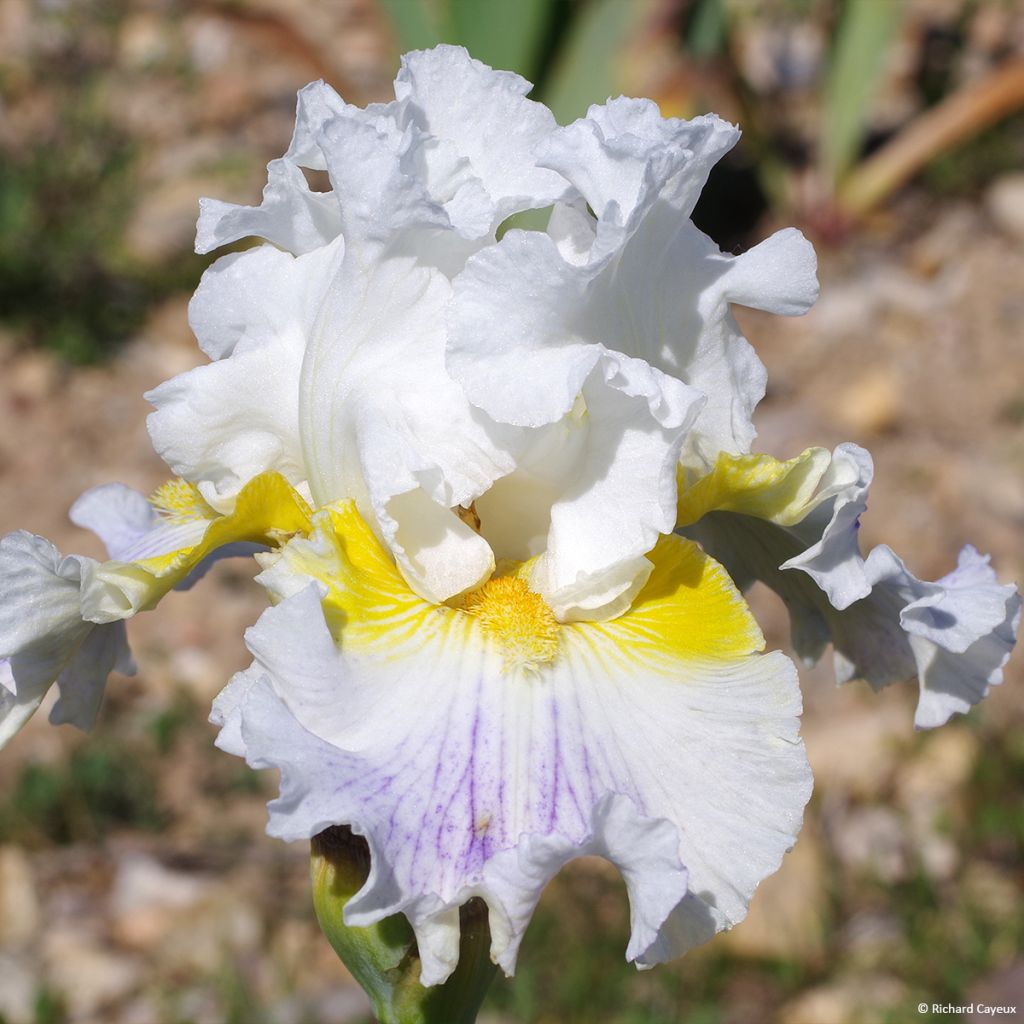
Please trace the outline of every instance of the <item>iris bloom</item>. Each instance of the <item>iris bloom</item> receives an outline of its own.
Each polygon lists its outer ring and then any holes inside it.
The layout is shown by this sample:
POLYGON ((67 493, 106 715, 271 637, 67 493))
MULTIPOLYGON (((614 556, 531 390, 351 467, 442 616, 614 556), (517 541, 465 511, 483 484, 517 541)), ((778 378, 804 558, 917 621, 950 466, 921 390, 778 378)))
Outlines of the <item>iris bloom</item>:
POLYGON ((870 456, 855 445, 810 450, 786 462, 753 453, 752 411, 764 393, 765 370, 729 312, 732 303, 793 316, 817 297, 814 253, 799 231, 783 230, 740 256, 724 255, 689 219, 711 167, 739 138, 721 119, 665 120, 650 101, 613 99, 563 129, 518 76, 488 69, 453 47, 406 56, 390 103, 355 109, 320 82, 300 92, 294 137, 255 208, 203 200, 196 245, 201 252, 253 235, 270 243, 222 257, 207 271, 191 304, 191 324, 210 362, 152 390, 151 436, 177 478, 150 500, 119 486, 89 492, 72 515, 106 540, 112 562, 60 557, 44 539, 14 533, 0 545, 0 653, 7 657, 2 730, 8 737, 58 682, 54 720, 91 724, 107 671, 129 665, 122 621, 194 579, 214 557, 255 551, 272 605, 245 637, 254 660, 215 701, 221 747, 283 774, 268 831, 292 841, 344 823, 369 843, 371 875, 344 910, 352 926, 404 912, 416 932, 426 985, 445 980, 459 958, 459 906, 476 895, 488 904, 493 957, 508 973, 543 885, 572 857, 598 853, 621 869, 632 906, 628 958, 644 967, 676 956, 743 918, 753 891, 795 841, 812 781, 797 727, 801 704, 794 665, 765 645, 740 591, 760 578, 788 601, 797 652, 814 661, 832 641, 840 679, 863 677, 876 687, 914 676, 921 687, 916 724, 930 727, 971 706, 996 682, 1014 641, 1020 602, 971 547, 940 582, 919 582, 887 547, 861 555, 856 534, 871 477, 870 456), (517 212, 551 209, 546 231, 498 230, 517 212), (312 192, 302 169, 327 171, 332 191, 312 192))

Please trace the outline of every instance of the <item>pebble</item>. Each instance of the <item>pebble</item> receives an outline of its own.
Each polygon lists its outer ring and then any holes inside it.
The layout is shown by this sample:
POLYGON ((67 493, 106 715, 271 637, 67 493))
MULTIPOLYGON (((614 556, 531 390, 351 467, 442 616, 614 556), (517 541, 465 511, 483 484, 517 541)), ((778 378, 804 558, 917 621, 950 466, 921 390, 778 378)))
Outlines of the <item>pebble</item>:
POLYGON ((805 719, 802 731, 817 789, 827 790, 831 795, 869 798, 877 795, 888 785, 910 732, 905 709, 897 704, 870 703, 860 706, 846 702, 841 704, 837 713, 805 719))
POLYGON ((780 1024, 874 1024, 888 1017, 888 1013, 905 1005, 907 997, 906 986, 898 979, 885 975, 870 975, 850 977, 810 989, 781 1008, 777 1019, 780 1024))
POLYGON ((0 954, 0 1017, 8 1024, 34 1024, 36 1019, 35 1004, 38 988, 38 981, 30 963, 21 958, 0 954))
POLYGON ((100 1012, 131 994, 140 984, 142 974, 139 963, 132 957, 107 951, 78 926, 63 924, 45 931, 43 942, 43 956, 48 984, 61 995, 72 1017, 88 1021, 100 1020, 100 1012))
POLYGON ((870 806, 855 808, 836 818, 830 825, 832 845, 839 860, 848 870, 871 875, 883 882, 889 884, 905 879, 910 871, 907 837, 900 815, 888 807, 870 806))
POLYGON ((38 930, 40 921, 40 909, 30 862, 28 856, 19 846, 0 847, 0 948, 21 948, 32 939, 38 930))
POLYGON ((194 875, 170 870, 153 858, 141 853, 130 853, 122 858, 114 882, 111 899, 112 926, 115 937, 124 945, 138 949, 150 949, 162 940, 167 931, 187 915, 208 893, 210 886, 207 881, 194 875))
POLYGON ((1015 240, 1024 242, 1024 172, 1013 172, 998 177, 988 189, 985 196, 985 204, 988 212, 997 228, 1015 240))
POLYGON ((887 433, 898 426, 905 403, 901 387, 889 368, 875 368, 856 378, 841 391, 833 407, 833 417, 837 425, 854 436, 887 433))

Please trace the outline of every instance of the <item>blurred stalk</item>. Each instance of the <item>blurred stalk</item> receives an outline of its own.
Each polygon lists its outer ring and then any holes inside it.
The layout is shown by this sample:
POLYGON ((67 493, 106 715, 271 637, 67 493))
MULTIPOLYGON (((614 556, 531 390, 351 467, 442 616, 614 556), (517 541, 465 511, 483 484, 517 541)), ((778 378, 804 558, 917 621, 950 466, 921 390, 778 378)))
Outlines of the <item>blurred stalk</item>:
POLYGON ((460 944, 458 964, 447 982, 426 989, 420 983, 420 961, 413 931, 404 915, 398 914, 366 927, 348 926, 344 920, 344 907, 365 883, 370 871, 370 853, 366 841, 346 827, 332 827, 314 837, 311 843, 311 877, 314 905, 321 929, 351 973, 369 997, 379 1024, 473 1024, 496 970, 489 957, 490 939, 485 902, 474 898, 460 908, 460 944))
POLYGON ((863 216, 922 169, 928 162, 947 150, 971 138, 1000 119, 1024 107, 1024 58, 1006 62, 978 82, 967 85, 915 120, 851 173, 840 188, 836 200, 839 211, 853 218, 863 216))

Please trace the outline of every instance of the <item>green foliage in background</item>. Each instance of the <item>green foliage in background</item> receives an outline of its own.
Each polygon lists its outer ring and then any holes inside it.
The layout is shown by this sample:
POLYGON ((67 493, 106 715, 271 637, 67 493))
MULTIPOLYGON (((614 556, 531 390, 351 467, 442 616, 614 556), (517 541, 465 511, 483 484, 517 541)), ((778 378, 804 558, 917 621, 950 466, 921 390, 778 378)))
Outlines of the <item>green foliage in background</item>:
POLYGON ((120 0, 88 0, 80 5, 58 6, 40 15, 53 21, 55 36, 69 41, 43 53, 33 64, 30 73, 6 71, 0 87, 12 109, 25 94, 41 94, 47 102, 28 116, 35 121, 19 133, 0 133, 0 330, 9 331, 17 341, 43 345, 73 364, 92 363, 105 357, 137 330, 153 305, 170 294, 194 288, 206 262, 190 255, 163 266, 142 265, 125 251, 124 235, 138 198, 137 146, 111 115, 104 58, 129 7, 120 0), (85 27, 106 41, 104 47, 76 43, 85 27))

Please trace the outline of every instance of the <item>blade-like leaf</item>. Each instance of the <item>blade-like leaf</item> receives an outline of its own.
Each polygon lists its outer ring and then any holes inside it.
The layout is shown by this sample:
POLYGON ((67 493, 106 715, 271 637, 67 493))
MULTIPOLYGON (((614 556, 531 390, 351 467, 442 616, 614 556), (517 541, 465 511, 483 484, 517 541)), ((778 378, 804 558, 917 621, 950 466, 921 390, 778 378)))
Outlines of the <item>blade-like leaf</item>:
POLYGON ((466 47, 472 56, 497 69, 512 70, 532 80, 537 73, 539 53, 552 12, 552 0, 450 0, 450 20, 456 40, 466 47))
POLYGON ((834 44, 827 82, 821 143, 821 157, 825 180, 834 187, 853 162, 860 144, 879 82, 880 73, 905 7, 904 0, 846 0, 834 44))
POLYGON ((429 48, 442 41, 440 21, 434 4, 427 0, 382 0, 382 6, 391 20, 402 53, 411 50, 429 48))
POLYGON ((653 8, 653 0, 591 0, 578 15, 563 46, 542 97, 560 123, 565 124, 585 114, 590 103, 601 103, 622 90, 621 67, 626 46, 638 28, 646 22, 653 8))

